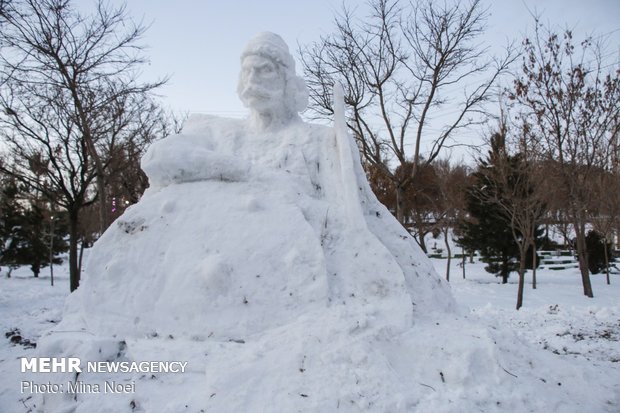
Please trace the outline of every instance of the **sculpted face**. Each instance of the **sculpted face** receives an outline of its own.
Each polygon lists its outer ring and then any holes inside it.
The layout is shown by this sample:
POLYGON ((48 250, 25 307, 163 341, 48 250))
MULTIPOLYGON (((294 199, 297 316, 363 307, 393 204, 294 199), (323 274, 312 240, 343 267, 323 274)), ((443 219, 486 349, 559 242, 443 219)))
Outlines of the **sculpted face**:
POLYGON ((266 57, 258 55, 248 55, 242 61, 240 78, 239 93, 241 99, 245 106, 259 113, 271 113, 283 110, 285 98, 286 82, 286 77, 281 67, 274 61, 266 57))

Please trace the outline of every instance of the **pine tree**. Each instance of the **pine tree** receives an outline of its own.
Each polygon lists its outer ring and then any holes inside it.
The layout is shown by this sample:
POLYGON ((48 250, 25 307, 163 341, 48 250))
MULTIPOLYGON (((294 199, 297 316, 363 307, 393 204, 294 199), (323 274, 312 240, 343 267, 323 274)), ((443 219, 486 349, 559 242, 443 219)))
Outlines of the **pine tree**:
POLYGON ((510 272, 517 270, 516 256, 518 255, 517 247, 514 243, 509 225, 497 206, 480 200, 475 194, 486 189, 478 179, 478 174, 473 174, 478 182, 466 193, 466 200, 468 219, 461 222, 460 229, 461 237, 457 242, 467 250, 480 252, 483 261, 487 263, 486 270, 502 278, 502 283, 507 283, 510 272))
MULTIPOLYGON (((510 272, 516 271, 519 266, 519 248, 515 241, 510 221, 505 209, 501 207, 497 201, 497 197, 501 197, 503 189, 499 183, 494 172, 502 159, 507 160, 514 168, 515 173, 519 173, 518 163, 522 161, 519 155, 509 156, 505 153, 504 134, 500 133, 495 134, 491 139, 491 149, 486 159, 479 160, 478 170, 473 174, 474 181, 472 185, 466 192, 466 206, 467 218, 460 222, 459 229, 461 237, 457 242, 467 250, 476 250, 480 252, 483 261, 487 263, 486 270, 502 278, 502 283, 507 283, 510 272)), ((532 267, 533 251, 529 251, 527 261, 527 269, 532 267)), ((543 233, 542 228, 537 228, 536 233, 537 245, 543 233)))
POLYGON ((15 257, 17 253, 19 245, 24 241, 20 239, 22 232, 20 226, 20 218, 22 213, 22 209, 17 199, 18 189, 16 184, 12 181, 4 181, 0 194, 0 265, 4 265, 9 268, 8 275, 10 277, 11 271, 19 266, 15 257))
MULTIPOLYGON (((2 242, 2 254, 0 258, 0 264, 8 266, 10 270, 23 265, 29 265, 35 277, 39 276, 40 270, 50 264, 50 237, 54 235, 53 248, 53 256, 67 251, 68 247, 64 237, 67 233, 66 225, 57 216, 56 218, 54 234, 51 233, 51 213, 37 203, 32 203, 20 198, 20 188, 13 182, 7 182, 2 190, 2 199, 0 203, 0 211, 2 215, 0 222, 0 234, 2 242)), ((63 262, 58 258, 53 258, 53 262, 57 264, 63 262)))
POLYGON ((605 270, 607 264, 605 257, 612 257, 611 243, 606 242, 605 238, 597 231, 591 229, 586 236, 586 242, 589 271, 593 274, 597 274, 604 270, 605 270))
POLYGON ((25 210, 22 216, 22 220, 23 224, 21 228, 23 233, 23 238, 27 241, 23 244, 18 258, 23 265, 30 265, 34 277, 38 277, 42 267, 45 267, 48 263, 49 252, 47 244, 45 241, 44 218, 42 210, 36 205, 32 205, 30 208, 25 210))

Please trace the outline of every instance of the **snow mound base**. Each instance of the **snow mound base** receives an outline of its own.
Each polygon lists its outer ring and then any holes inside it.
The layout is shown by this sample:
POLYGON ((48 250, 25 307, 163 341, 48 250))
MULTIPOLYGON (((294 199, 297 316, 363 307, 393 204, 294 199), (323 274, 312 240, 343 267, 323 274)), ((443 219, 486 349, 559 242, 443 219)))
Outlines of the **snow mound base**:
POLYGON ((228 341, 156 337, 120 341, 95 339, 84 334, 65 338, 72 346, 59 345, 54 354, 77 355, 90 359, 123 360, 187 360, 189 369, 183 374, 81 374, 80 380, 101 385, 112 380, 123 383, 135 383, 136 392, 132 394, 49 395, 41 401, 42 411, 107 412, 246 412, 394 412, 528 412, 549 411, 567 413, 589 411, 614 412, 620 401, 620 392, 583 385, 601 379, 599 372, 592 366, 582 363, 567 363, 549 352, 537 351, 511 333, 485 328, 463 317, 446 315, 418 320, 413 327, 405 331, 377 325, 372 315, 362 315, 341 305, 328 313, 308 313, 290 324, 238 340, 228 341))
POLYGON ((250 135, 243 122, 195 116, 181 134, 152 145, 142 162, 152 184, 143 197, 106 231, 91 251, 80 288, 67 299, 63 321, 40 341, 36 352, 44 356, 75 357, 87 361, 187 361, 185 373, 98 372, 58 375, 53 382, 96 384, 101 388, 111 382, 132 385, 132 392, 114 393, 44 394, 37 401, 37 410, 47 412, 390 412, 537 411, 580 412, 585 410, 612 411, 618 406, 618 394, 591 391, 582 384, 596 378, 592 368, 554 362, 549 354, 538 354, 505 331, 487 329, 457 314, 448 286, 437 275, 413 239, 372 195, 357 157, 343 168, 341 154, 356 147, 338 148, 334 130, 293 121, 279 130, 250 135), (342 191, 345 182, 354 184, 354 190, 342 191))

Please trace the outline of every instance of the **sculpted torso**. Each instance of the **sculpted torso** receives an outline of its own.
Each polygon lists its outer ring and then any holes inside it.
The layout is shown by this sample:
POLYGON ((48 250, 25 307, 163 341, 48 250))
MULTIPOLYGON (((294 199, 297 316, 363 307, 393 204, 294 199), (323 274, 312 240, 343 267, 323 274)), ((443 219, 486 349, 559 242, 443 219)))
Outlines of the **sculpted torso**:
POLYGON ((158 187, 204 180, 217 180, 235 182, 259 180, 267 174, 279 173, 292 179, 305 186, 316 186, 321 164, 327 162, 325 154, 329 149, 333 136, 332 129, 316 125, 309 125, 295 119, 275 130, 261 131, 254 130, 243 120, 225 119, 203 115, 195 115, 188 120, 182 134, 173 136, 152 145, 142 161, 142 166, 149 178, 151 186, 158 187))
POLYGON ((304 81, 295 74, 294 61, 286 45, 279 36, 269 33, 262 33, 250 41, 242 55, 241 71, 237 91, 241 100, 250 110, 250 117, 246 120, 226 119, 203 115, 195 115, 188 120, 181 134, 153 144, 143 159, 142 166, 149 178, 152 187, 162 187, 175 184, 205 180, 240 181, 259 179, 262 175, 279 171, 301 180, 304 185, 317 187, 317 174, 320 167, 322 153, 329 152, 329 139, 334 133, 328 128, 306 124, 300 120, 298 113, 307 104, 307 93, 304 81))

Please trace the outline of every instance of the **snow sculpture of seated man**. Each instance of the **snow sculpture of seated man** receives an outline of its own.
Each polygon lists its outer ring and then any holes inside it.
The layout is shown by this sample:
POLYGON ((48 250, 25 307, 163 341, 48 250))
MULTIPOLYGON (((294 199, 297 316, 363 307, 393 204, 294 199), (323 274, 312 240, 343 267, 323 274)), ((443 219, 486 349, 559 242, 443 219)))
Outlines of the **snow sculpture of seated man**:
POLYGON ((67 315, 75 314, 88 331, 127 337, 154 334, 161 336, 194 336, 198 330, 206 337, 225 339, 242 337, 283 326, 307 314, 320 314, 332 306, 404 327, 410 325, 413 309, 436 308, 436 302, 451 303, 449 295, 412 239, 370 191, 353 141, 347 134, 341 98, 339 128, 303 123, 298 114, 308 102, 305 82, 295 74, 295 62, 282 38, 272 33, 261 33, 249 42, 242 55, 238 95, 251 112, 249 119, 241 120, 202 115, 190 116, 181 133, 152 144, 141 162, 151 184, 138 204, 131 207, 98 241, 90 253, 80 288, 69 300, 67 315))
MULTIPOLYGON (((63 319, 54 332, 40 341, 40 354, 79 357, 83 360, 160 360, 168 354, 175 360, 188 360, 193 374, 204 374, 205 388, 190 389, 194 399, 176 398, 167 410, 179 411, 180 406, 213 406, 214 411, 242 411, 241 405, 254 411, 271 410, 287 397, 298 397, 298 384, 318 390, 326 380, 346 382, 354 368, 372 363, 382 369, 376 380, 362 381, 369 395, 382 383, 395 383, 394 370, 383 356, 369 359, 375 338, 410 330, 415 312, 434 312, 451 307, 452 298, 410 236, 371 193, 354 144, 345 129, 342 97, 335 128, 304 123, 298 115, 308 101, 304 81, 295 75, 294 61, 281 37, 264 32, 251 40, 243 53, 238 94, 252 112, 247 121, 195 115, 186 122, 182 133, 152 144, 141 162, 151 184, 139 202, 131 207, 98 239, 89 254, 80 287, 67 298, 63 319), (315 372, 299 374, 299 361, 307 358, 315 372), (281 378, 261 388, 261 376, 281 378), (372 337, 360 342, 362 334, 372 337)), ((45 395, 45 411, 70 411, 79 402, 79 411, 97 411, 106 396, 69 394, 45 395)), ((136 375, 137 387, 157 384, 187 391, 185 376, 165 375, 136 375)), ((326 411, 341 394, 339 389, 332 389, 340 395, 313 393, 323 398, 323 404, 310 404, 307 411, 326 411)), ((120 411, 129 404, 129 398, 117 398, 111 410, 120 411)), ((79 380, 103 380, 104 375, 83 373, 79 380)), ((141 395, 125 395, 142 403, 141 395)), ((356 383, 349 394, 357 394, 360 388, 356 383)), ((54 382, 77 380, 74 375, 54 382)))
MULTIPOLYGON (((333 128, 304 123, 297 114, 307 106, 308 94, 304 80, 295 74, 295 62, 285 42, 276 34, 264 32, 251 39, 241 55, 241 68, 237 92, 244 105, 250 109, 249 120, 236 120, 196 114, 188 120, 181 135, 172 136, 152 145, 142 160, 142 166, 149 178, 153 190, 171 185, 198 181, 245 182, 252 186, 264 186, 264 193, 277 194, 253 199, 249 204, 288 203, 296 205, 312 229, 323 251, 321 266, 325 274, 327 301, 340 303, 352 301, 367 303, 378 297, 401 308, 392 314, 402 313, 406 320, 411 312, 405 309, 422 303, 436 301, 432 294, 420 292, 430 289, 443 296, 442 301, 449 301, 444 290, 432 276, 427 261, 419 258, 419 249, 411 238, 371 192, 362 169, 356 146, 347 134, 342 112, 340 127, 333 128)), ((313 260, 301 253, 301 263, 313 260)))

